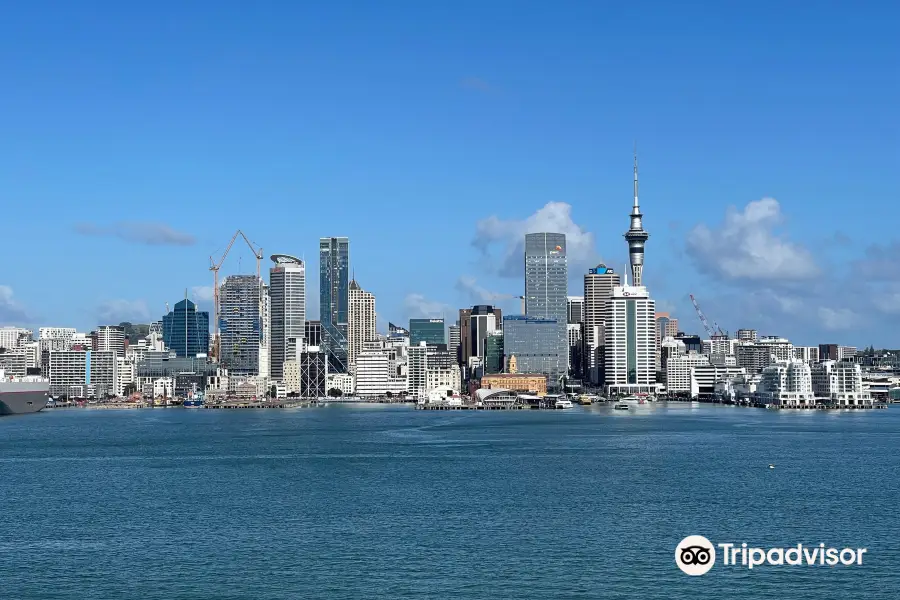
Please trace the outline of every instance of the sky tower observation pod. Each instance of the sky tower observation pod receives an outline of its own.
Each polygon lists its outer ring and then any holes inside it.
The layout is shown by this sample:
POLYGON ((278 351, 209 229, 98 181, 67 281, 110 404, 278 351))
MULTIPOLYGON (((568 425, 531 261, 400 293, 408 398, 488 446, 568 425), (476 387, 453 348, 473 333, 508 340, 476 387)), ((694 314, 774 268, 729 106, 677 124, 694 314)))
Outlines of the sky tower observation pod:
POLYGON ((290 255, 282 254, 273 254, 270 258, 277 266, 296 265, 303 266, 303 261, 296 257, 290 255))

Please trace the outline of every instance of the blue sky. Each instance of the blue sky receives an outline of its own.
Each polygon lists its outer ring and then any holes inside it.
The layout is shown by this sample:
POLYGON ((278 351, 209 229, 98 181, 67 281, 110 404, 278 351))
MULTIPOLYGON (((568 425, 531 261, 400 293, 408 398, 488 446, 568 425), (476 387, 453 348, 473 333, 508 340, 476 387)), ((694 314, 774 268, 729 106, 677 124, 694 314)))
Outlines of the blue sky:
MULTIPOLYGON (((202 303, 212 282, 208 256, 219 256, 237 227, 269 253, 295 254, 308 259, 310 314, 318 314, 318 237, 349 235, 353 268, 361 285, 376 294, 380 323, 438 314, 490 298, 513 312, 524 284, 515 267, 519 240, 527 230, 552 227, 569 234, 571 294, 579 293, 581 275, 592 262, 624 263, 631 189, 631 149, 638 140, 644 225, 649 230, 645 275, 652 294, 691 331, 701 330, 687 295, 694 292, 709 317, 727 329, 756 326, 763 333, 789 336, 798 344, 829 342, 900 346, 900 272, 896 224, 900 211, 899 44, 892 29, 900 10, 890 4, 812 3, 757 2, 712 9, 710 3, 464 1, 442 2, 296 2, 18 3, 0 19, 0 183, 6 250, 0 277, 0 323, 89 327, 105 321, 156 319, 189 288, 202 303)), ((222 274, 253 271, 251 251, 236 244, 222 274)))

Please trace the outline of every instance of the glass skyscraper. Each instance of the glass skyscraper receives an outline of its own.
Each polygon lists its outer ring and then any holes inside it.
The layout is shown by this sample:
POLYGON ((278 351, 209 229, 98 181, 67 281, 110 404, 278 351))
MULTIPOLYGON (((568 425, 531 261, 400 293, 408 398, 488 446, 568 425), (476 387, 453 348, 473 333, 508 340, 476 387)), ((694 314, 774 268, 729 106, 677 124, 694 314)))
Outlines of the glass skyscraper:
POLYGON ((524 374, 547 374, 548 389, 555 389, 559 387, 559 379, 565 372, 560 366, 558 344, 559 323, 554 319, 515 315, 503 317, 503 351, 507 361, 515 356, 518 372, 524 374))
MULTIPOLYGON (((533 233, 525 235, 525 288, 526 316, 556 321, 557 335, 555 346, 558 358, 557 372, 564 375, 568 370, 568 352, 567 329, 568 314, 567 305, 567 273, 566 240, 564 233, 533 233)), ((556 386, 559 382, 551 379, 547 385, 556 386)))
POLYGON ((227 277, 221 288, 220 327, 221 346, 219 363, 234 375, 258 375, 260 370, 260 349, 264 339, 263 315, 261 313, 261 293, 263 288, 260 280, 254 275, 232 275, 227 277))
POLYGON ((209 349, 209 313, 205 311, 198 311, 196 304, 188 299, 184 299, 176 304, 170 312, 163 316, 162 325, 163 340, 167 348, 173 350, 178 357, 195 357, 199 354, 207 354, 209 349))
POLYGON ((320 319, 322 331, 322 344, 329 360, 329 371, 344 373, 348 372, 348 349, 347 332, 349 312, 349 239, 345 237, 332 237, 328 238, 320 238, 320 319))
POLYGON ((409 322, 410 345, 415 346, 424 341, 429 345, 441 345, 446 344, 444 321, 443 319, 435 319, 411 318, 409 322))

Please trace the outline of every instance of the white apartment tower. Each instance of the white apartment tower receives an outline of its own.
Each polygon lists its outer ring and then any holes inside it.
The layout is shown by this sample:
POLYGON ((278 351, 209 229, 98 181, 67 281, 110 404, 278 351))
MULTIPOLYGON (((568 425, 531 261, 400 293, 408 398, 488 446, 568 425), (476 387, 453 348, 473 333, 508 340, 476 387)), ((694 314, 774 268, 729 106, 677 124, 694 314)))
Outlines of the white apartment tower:
POLYGON ((805 363, 792 360, 779 360, 763 369, 761 379, 757 391, 758 400, 784 407, 810 407, 815 405, 812 379, 810 366, 805 363))
POLYGON ((32 340, 33 333, 32 330, 18 327, 0 327, 0 347, 8 350, 19 347, 32 340))
POLYGON ((125 337, 124 328, 121 326, 103 325, 98 327, 96 331, 97 347, 95 350, 102 352, 114 352, 117 357, 125 357, 125 337))
POLYGON ((861 365, 855 363, 826 360, 811 367, 812 386, 817 399, 841 407, 864 406, 872 405, 873 401, 870 393, 864 390, 861 365))
POLYGON ((284 363, 289 360, 296 360, 297 345, 301 346, 305 335, 306 313, 306 277, 305 266, 302 260, 293 256, 278 254, 270 256, 274 264, 269 271, 269 343, 270 349, 269 366, 271 378, 284 381, 284 363))
POLYGON ((354 278, 349 284, 349 297, 347 335, 348 349, 348 360, 350 372, 354 372, 356 360, 363 348, 364 343, 376 339, 376 322, 375 299, 373 294, 362 289, 354 278))

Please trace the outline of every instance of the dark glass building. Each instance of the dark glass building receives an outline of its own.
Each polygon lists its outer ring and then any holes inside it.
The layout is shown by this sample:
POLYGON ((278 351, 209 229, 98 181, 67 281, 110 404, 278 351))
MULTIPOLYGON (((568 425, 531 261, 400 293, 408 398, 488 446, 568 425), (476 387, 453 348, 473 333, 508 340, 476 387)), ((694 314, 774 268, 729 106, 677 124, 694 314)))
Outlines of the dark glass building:
POLYGON ((507 359, 516 358, 518 372, 524 374, 546 374, 548 389, 559 389, 560 377, 566 373, 559 359, 559 325, 556 320, 527 316, 504 316, 503 321, 503 334, 504 352, 507 359))
POLYGON ((484 374, 497 374, 503 372, 504 362, 504 341, 503 332, 498 330, 488 334, 485 341, 485 351, 484 374))
POLYGON ((349 239, 345 237, 331 237, 329 238, 320 238, 320 319, 322 330, 322 345, 328 357, 329 365, 329 372, 347 373, 348 369, 348 344, 347 335, 349 304, 349 239))
POLYGON ((318 347, 321 346, 322 340, 322 329, 321 322, 316 320, 306 321, 305 328, 305 340, 307 346, 314 346, 318 347))
POLYGON ((416 318, 409 321, 409 325, 410 345, 419 345, 420 342, 426 342, 427 345, 446 345, 445 331, 443 319, 430 319, 416 318))
POLYGON ((209 326, 209 313, 205 311, 198 311, 196 304, 187 298, 174 305, 173 310, 162 318, 162 335, 165 346, 175 352, 178 357, 194 357, 208 352, 210 339, 209 326))

